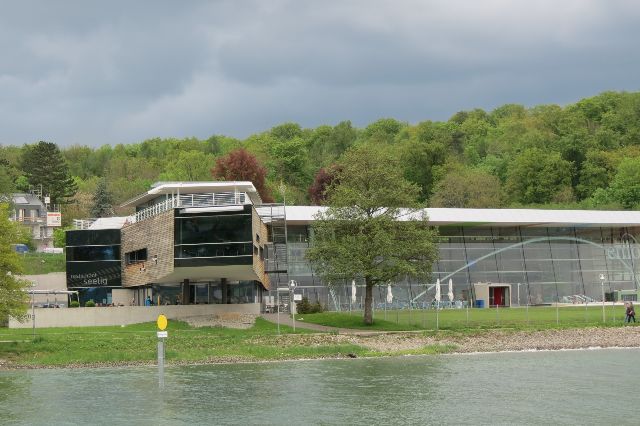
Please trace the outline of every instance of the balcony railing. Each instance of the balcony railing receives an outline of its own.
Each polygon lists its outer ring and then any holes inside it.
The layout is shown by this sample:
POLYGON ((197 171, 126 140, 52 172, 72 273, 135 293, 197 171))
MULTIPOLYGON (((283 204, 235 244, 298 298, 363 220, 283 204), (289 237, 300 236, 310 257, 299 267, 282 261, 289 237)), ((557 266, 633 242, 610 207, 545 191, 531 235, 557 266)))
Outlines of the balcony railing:
POLYGON ((135 222, 139 222, 174 208, 203 207, 242 205, 246 203, 246 194, 237 192, 219 192, 217 193, 193 194, 182 194, 177 197, 173 197, 139 211, 135 215, 135 222))
POLYGON ((43 216, 37 217, 25 216, 23 217, 17 217, 13 219, 16 221, 25 224, 45 224, 47 220, 46 216, 42 217, 43 216))

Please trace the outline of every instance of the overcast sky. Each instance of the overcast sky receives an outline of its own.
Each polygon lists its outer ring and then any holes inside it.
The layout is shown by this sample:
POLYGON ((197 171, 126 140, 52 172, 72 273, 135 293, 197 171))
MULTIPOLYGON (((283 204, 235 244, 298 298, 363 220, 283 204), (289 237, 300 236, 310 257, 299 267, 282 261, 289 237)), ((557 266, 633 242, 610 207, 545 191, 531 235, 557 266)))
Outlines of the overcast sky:
POLYGON ((447 119, 457 111, 479 107, 490 110, 507 102, 530 106, 542 103, 566 104, 608 90, 640 90, 640 1, 601 0, 335 1, 270 0, 254 1, 0 1, 0 144, 24 144, 46 139, 64 146, 74 144, 96 145, 136 142, 153 137, 205 137, 219 133, 241 138, 283 122, 294 121, 308 128, 350 119, 359 128, 383 116, 411 122, 447 119))

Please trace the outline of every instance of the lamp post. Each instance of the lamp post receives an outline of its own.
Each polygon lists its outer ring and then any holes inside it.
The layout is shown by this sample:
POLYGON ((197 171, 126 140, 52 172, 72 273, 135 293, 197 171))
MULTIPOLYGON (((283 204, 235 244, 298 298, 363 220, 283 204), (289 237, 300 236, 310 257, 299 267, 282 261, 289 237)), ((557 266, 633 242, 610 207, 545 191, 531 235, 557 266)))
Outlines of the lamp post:
POLYGON ((601 273, 599 276, 599 277, 601 281, 602 304, 602 321, 604 324, 605 320, 605 300, 604 289, 605 275, 601 273))

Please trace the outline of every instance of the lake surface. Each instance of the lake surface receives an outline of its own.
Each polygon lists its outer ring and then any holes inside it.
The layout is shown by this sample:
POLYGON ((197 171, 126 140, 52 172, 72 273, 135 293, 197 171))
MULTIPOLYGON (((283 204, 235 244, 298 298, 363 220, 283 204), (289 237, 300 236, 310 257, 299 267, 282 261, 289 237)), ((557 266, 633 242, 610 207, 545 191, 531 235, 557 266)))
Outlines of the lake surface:
POLYGON ((636 424, 640 408, 638 385, 640 377, 640 349, 609 349, 599 350, 401 357, 376 359, 332 360, 251 364, 166 367, 164 389, 159 387, 156 369, 151 367, 100 369, 73 369, 12 371, 0 372, 0 424, 39 425, 76 424, 190 424, 339 424, 343 425, 404 424, 636 424))

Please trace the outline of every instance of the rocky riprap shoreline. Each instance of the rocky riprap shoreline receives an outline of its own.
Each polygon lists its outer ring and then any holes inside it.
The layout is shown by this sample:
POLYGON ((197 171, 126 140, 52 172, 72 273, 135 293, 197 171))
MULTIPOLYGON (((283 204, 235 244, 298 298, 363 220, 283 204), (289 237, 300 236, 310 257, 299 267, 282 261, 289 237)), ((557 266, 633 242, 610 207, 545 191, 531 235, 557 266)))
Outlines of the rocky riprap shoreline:
POLYGON ((246 329, 250 328, 254 325, 257 316, 252 314, 228 313, 222 314, 191 317, 181 319, 193 327, 222 327, 240 329, 246 329))
POLYGON ((273 343, 283 347, 300 346, 314 347, 329 344, 353 344, 365 347, 374 351, 391 355, 419 349, 429 346, 448 346, 447 352, 454 353, 548 350, 624 347, 640 347, 640 327, 622 327, 618 328, 599 328, 559 329, 536 331, 508 330, 488 330, 469 332, 443 332, 432 335, 426 335, 422 333, 405 333, 401 332, 385 333, 341 334, 313 334, 273 336, 256 338, 256 343, 263 344, 273 343))

